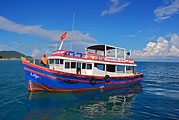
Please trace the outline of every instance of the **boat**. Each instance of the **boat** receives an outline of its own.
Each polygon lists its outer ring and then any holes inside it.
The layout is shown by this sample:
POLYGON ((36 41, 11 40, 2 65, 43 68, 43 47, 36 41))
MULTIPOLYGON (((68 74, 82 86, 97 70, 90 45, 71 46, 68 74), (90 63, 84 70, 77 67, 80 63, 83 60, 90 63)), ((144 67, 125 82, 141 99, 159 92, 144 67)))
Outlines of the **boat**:
POLYGON ((127 49, 108 45, 93 45, 86 48, 84 53, 75 51, 67 50, 62 50, 60 44, 60 49, 53 51, 52 55, 48 56, 48 60, 49 66, 48 68, 38 65, 33 62, 32 63, 22 56, 21 58, 24 68, 28 89, 29 92, 38 91, 64 92, 79 92, 83 91, 102 90, 116 88, 130 85, 139 83, 143 78, 143 73, 139 73, 135 72, 135 67, 137 66, 133 59, 126 58, 130 53, 125 51, 127 49))

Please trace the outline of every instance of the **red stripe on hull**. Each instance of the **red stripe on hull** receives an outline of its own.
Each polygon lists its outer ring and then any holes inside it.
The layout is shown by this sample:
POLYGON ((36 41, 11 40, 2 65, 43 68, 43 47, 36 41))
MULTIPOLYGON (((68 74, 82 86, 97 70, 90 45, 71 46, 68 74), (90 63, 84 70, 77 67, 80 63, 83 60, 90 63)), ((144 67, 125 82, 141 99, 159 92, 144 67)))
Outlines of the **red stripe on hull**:
MULTIPOLYGON (((67 79, 59 78, 52 76, 37 72, 29 69, 25 67, 24 66, 24 70, 26 70, 40 75, 46 77, 53 79, 65 81, 68 81, 74 83, 83 83, 90 84, 90 82, 88 81, 83 81, 73 80, 67 79)), ((128 83, 138 81, 143 79, 141 78, 133 80, 118 82, 112 82, 108 83, 102 82, 97 82, 94 84, 117 84, 128 83)))
POLYGON ((111 89, 121 87, 132 85, 140 83, 139 82, 127 85, 114 86, 110 87, 100 88, 89 88, 75 89, 71 89, 57 88, 46 86, 39 84, 35 83, 27 82, 28 87, 28 91, 30 92, 43 91, 58 92, 82 92, 89 91, 100 90, 111 89))

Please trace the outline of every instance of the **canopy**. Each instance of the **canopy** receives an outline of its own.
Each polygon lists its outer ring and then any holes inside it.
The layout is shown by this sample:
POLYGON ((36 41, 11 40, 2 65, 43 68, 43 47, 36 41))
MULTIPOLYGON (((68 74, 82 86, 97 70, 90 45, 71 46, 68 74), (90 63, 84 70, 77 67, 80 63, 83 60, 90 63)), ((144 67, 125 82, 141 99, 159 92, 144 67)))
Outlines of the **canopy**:
POLYGON ((96 50, 105 51, 105 46, 106 46, 106 50, 115 49, 119 47, 116 47, 107 45, 92 45, 94 46, 90 46, 86 48, 89 49, 96 50))

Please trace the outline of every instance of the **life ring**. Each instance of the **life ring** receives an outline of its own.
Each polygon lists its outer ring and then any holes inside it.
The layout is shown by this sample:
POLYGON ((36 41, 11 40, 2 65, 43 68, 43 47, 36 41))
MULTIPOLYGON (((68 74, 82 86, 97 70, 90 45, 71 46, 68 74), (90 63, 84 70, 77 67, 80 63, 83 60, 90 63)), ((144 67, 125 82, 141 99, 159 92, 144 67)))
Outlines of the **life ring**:
POLYGON ((89 80, 91 85, 94 85, 96 83, 96 79, 93 77, 91 77, 90 80, 89 80))
POLYGON ((107 74, 104 78, 106 83, 109 83, 110 81, 110 76, 108 75, 107 74))

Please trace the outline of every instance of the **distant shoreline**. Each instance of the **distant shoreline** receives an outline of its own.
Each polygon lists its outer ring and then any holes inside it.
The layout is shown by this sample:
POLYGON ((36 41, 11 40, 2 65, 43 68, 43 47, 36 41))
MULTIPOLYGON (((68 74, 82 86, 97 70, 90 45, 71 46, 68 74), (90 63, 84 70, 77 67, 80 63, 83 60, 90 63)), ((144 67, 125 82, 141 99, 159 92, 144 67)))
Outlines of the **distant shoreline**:
POLYGON ((0 60, 21 60, 21 58, 22 56, 27 58, 28 59, 32 59, 34 58, 30 56, 26 56, 26 55, 16 51, 0 51, 0 60))
POLYGON ((20 60, 22 59, 17 59, 11 58, 13 59, 0 59, 1 60, 20 60))
MULTIPOLYGON (((19 58, 2 58, 4 59, 0 59, 1 60, 22 60, 19 58)), ((34 59, 26 59, 28 60, 32 60, 34 59)), ((34 60, 39 60, 40 59, 36 59, 34 60)))

